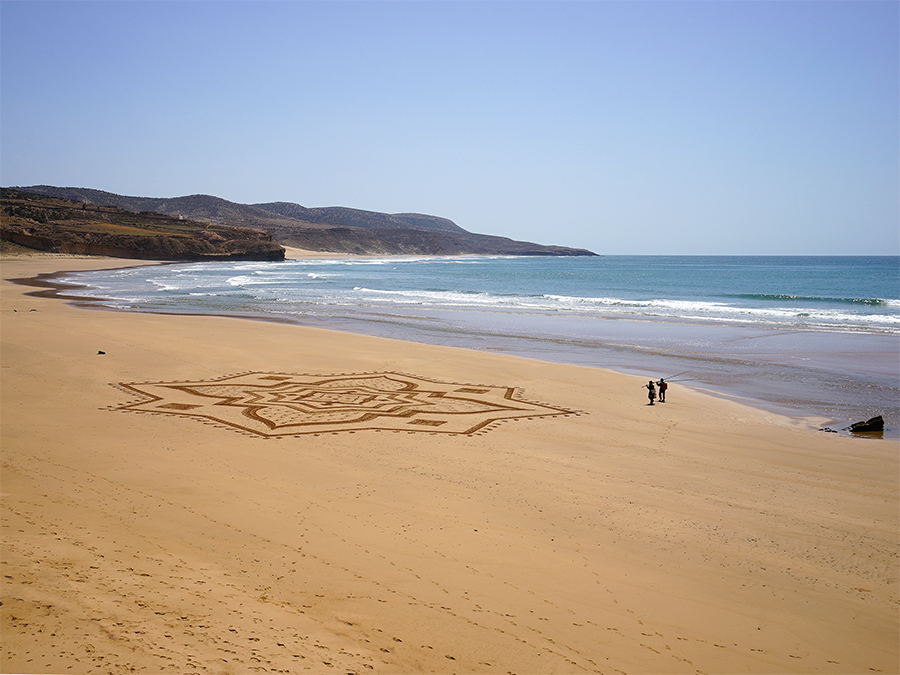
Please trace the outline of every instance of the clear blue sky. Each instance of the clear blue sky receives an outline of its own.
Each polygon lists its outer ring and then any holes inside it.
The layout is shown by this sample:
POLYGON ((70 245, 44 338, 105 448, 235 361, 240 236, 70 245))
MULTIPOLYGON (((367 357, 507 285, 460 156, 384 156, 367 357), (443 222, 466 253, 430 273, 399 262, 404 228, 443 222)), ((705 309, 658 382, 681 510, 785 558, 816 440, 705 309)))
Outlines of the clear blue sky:
POLYGON ((900 2, 14 2, 3 0, 0 4, 0 177, 3 186, 41 184, 88 187, 129 195, 168 197, 204 193, 243 203, 290 201, 309 206, 338 205, 387 212, 421 212, 450 218, 468 230, 618 254, 900 254, 900 2))

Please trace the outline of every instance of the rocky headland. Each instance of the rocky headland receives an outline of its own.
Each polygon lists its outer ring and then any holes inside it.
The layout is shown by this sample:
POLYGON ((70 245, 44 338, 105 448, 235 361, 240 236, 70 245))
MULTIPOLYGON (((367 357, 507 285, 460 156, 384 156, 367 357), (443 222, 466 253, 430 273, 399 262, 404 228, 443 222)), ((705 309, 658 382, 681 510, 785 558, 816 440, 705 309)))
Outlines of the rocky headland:
POLYGON ((473 254, 496 255, 595 256, 590 250, 540 244, 469 232, 447 218, 415 213, 389 214, 342 207, 308 208, 288 201, 246 205, 207 195, 195 195, 172 198, 130 197, 93 189, 41 185, 3 190, 3 238, 34 247, 56 246, 64 252, 92 252, 105 247, 122 248, 141 254, 126 256, 168 259, 202 259, 211 256, 252 254, 268 260, 272 254, 261 245, 267 240, 274 247, 289 246, 313 251, 363 255, 456 255, 473 254), (126 233, 97 223, 121 224, 150 231, 126 234, 144 239, 122 240, 126 233), (154 241, 159 236, 172 241, 154 241), (80 224, 91 224, 85 230, 80 224), (218 241, 218 236, 231 244, 218 241))

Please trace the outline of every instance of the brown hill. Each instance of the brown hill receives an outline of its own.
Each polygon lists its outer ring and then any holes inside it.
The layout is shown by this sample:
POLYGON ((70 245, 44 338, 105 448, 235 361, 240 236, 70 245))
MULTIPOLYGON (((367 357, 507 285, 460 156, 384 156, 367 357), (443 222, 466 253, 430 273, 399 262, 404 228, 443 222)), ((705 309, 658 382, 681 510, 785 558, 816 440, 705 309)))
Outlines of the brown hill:
POLYGON ((159 260, 284 260, 284 249, 273 241, 268 233, 259 230, 208 224, 148 211, 137 213, 111 205, 98 205, 12 189, 4 188, 0 192, 0 239, 37 250, 70 253, 159 260))
POLYGON ((195 195, 173 198, 129 197, 87 188, 63 188, 43 185, 17 189, 93 204, 135 211, 149 211, 211 224, 248 227, 265 231, 279 244, 317 251, 362 254, 415 254, 438 255, 477 254, 512 255, 595 256, 589 250, 545 245, 468 232, 449 219, 428 215, 411 213, 389 214, 342 207, 326 207, 308 208, 291 202, 279 202, 245 205, 206 195, 195 195))

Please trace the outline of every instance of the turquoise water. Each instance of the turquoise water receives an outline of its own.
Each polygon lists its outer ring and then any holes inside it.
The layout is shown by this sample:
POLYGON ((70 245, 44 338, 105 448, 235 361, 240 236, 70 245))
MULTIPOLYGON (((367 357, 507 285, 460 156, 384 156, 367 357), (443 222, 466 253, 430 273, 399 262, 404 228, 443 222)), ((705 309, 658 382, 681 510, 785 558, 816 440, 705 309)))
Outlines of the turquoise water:
POLYGON ((780 410, 829 417, 839 424, 882 413, 895 429, 900 405, 900 257, 683 257, 608 256, 595 258, 491 257, 393 258, 175 264, 66 275, 70 281, 87 286, 78 293, 103 298, 105 305, 139 311, 224 314, 267 318, 385 337, 522 355, 549 361, 610 368, 647 377, 669 376, 685 371, 685 384, 748 398, 780 410))

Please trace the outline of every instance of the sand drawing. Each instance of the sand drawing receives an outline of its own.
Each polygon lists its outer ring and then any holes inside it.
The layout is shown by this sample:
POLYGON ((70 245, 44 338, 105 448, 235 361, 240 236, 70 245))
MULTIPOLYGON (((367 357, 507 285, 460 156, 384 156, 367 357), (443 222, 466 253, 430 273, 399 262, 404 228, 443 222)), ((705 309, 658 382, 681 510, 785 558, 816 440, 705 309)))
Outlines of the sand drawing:
POLYGON ((366 430, 421 432, 470 435, 504 420, 575 414, 575 411, 522 399, 516 388, 443 382, 395 372, 330 375, 321 375, 252 372, 199 381, 119 383, 121 389, 140 398, 111 409, 195 417, 264 437, 366 430))

